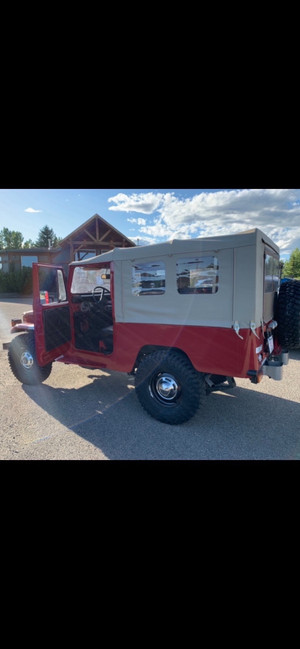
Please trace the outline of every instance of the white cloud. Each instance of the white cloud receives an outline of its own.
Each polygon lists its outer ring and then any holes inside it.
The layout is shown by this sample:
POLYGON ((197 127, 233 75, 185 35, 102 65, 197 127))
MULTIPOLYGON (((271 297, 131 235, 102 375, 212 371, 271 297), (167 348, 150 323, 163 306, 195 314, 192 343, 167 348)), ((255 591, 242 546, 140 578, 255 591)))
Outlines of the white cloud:
POLYGON ((138 236, 134 236, 129 238, 136 243, 136 245, 142 246, 147 245, 149 245, 155 243, 155 241, 150 237, 141 236, 137 237, 138 236))
POLYGON ((147 215, 148 219, 127 219, 131 222, 136 223, 140 228, 140 232, 153 242, 174 238, 184 238, 230 234, 257 227, 261 229, 275 241, 285 255, 289 254, 295 247, 299 247, 300 235, 300 189, 246 189, 240 190, 231 190, 207 191, 195 190, 194 195, 183 198, 178 196, 173 192, 157 193, 153 191, 128 194, 120 193, 107 200, 116 203, 108 209, 129 212, 141 212, 147 215), (148 220, 153 213, 154 219, 148 220))
POLYGON ((39 213, 43 211, 41 210, 37 210, 31 207, 29 207, 24 210, 25 212, 34 213, 39 213))
POLYGON ((108 208, 108 210, 129 212, 133 211, 148 214, 150 214, 157 210, 160 205, 165 199, 166 194, 148 192, 150 193, 144 193, 128 195, 126 194, 120 193, 115 196, 109 198, 107 202, 114 202, 117 204, 108 208))
POLYGON ((127 218, 127 221, 131 223, 137 223, 139 225, 146 225, 146 219, 142 218, 127 218))

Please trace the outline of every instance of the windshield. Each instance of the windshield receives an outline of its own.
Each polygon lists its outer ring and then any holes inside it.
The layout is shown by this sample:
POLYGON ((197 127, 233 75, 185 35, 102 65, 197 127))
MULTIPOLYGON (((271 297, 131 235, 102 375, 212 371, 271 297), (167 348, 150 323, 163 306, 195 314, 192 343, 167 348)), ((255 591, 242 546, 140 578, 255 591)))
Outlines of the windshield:
POLYGON ((102 286, 110 291, 110 268, 98 268, 80 267, 75 267, 75 268, 72 280, 71 289, 71 293, 74 294, 91 293, 96 286, 102 286))

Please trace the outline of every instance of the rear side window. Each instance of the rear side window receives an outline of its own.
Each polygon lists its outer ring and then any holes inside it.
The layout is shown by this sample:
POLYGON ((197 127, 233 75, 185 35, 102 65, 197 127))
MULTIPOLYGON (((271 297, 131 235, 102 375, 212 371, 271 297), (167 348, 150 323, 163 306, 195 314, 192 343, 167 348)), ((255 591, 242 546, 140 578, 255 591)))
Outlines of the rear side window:
POLYGON ((154 262, 149 262, 135 263, 132 267, 132 294, 136 296, 142 296, 161 295, 165 293, 166 278, 165 277, 165 266, 164 262, 156 261, 154 262))
POLYGON ((217 257, 212 256, 202 256, 198 257, 188 258, 178 260, 176 265, 177 283, 177 289, 179 294, 215 294, 218 290, 219 277, 218 274, 219 269, 217 257))
POLYGON ((280 278, 280 269, 279 258, 271 254, 267 253, 265 255, 265 262, 264 285, 264 293, 276 292, 279 288, 280 278))

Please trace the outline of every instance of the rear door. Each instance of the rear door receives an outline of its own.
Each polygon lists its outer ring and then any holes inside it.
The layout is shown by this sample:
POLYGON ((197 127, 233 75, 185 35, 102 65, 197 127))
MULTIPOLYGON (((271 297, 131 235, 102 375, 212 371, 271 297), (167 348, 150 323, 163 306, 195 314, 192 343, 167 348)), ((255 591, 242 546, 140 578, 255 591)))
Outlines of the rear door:
POLYGON ((69 303, 67 299, 66 284, 62 267, 44 264, 33 263, 33 303, 37 360, 39 365, 44 365, 52 361, 58 357, 66 353, 70 346, 71 342, 71 324, 69 303))
POLYGON ((277 253, 267 246, 265 246, 264 259, 264 295, 263 314, 264 322, 267 323, 274 318, 276 302, 276 297, 278 293, 280 282, 280 268, 279 257, 277 253))

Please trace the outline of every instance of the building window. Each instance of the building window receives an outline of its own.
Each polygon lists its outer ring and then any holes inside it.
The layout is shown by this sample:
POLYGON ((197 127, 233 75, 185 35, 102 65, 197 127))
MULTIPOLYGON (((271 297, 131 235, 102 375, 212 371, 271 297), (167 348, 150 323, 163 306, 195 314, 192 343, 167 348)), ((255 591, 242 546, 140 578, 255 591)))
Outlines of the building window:
POLYGON ((75 253, 75 261, 80 261, 88 259, 93 257, 97 255, 96 250, 87 250, 81 249, 83 250, 77 250, 75 253))
POLYGON ((218 261, 216 257, 212 256, 202 256, 200 257, 179 259, 176 265, 177 275, 177 289, 179 294, 215 294, 218 290, 218 283, 219 279, 218 274, 218 261))
POLYGON ((132 267, 132 294, 136 296, 141 296, 160 295, 165 293, 165 263, 157 261, 159 262, 135 263, 132 267))
POLYGON ((38 257, 36 256, 27 256, 23 255, 25 256, 21 256, 21 267, 32 267, 32 263, 34 263, 38 262, 38 257))

